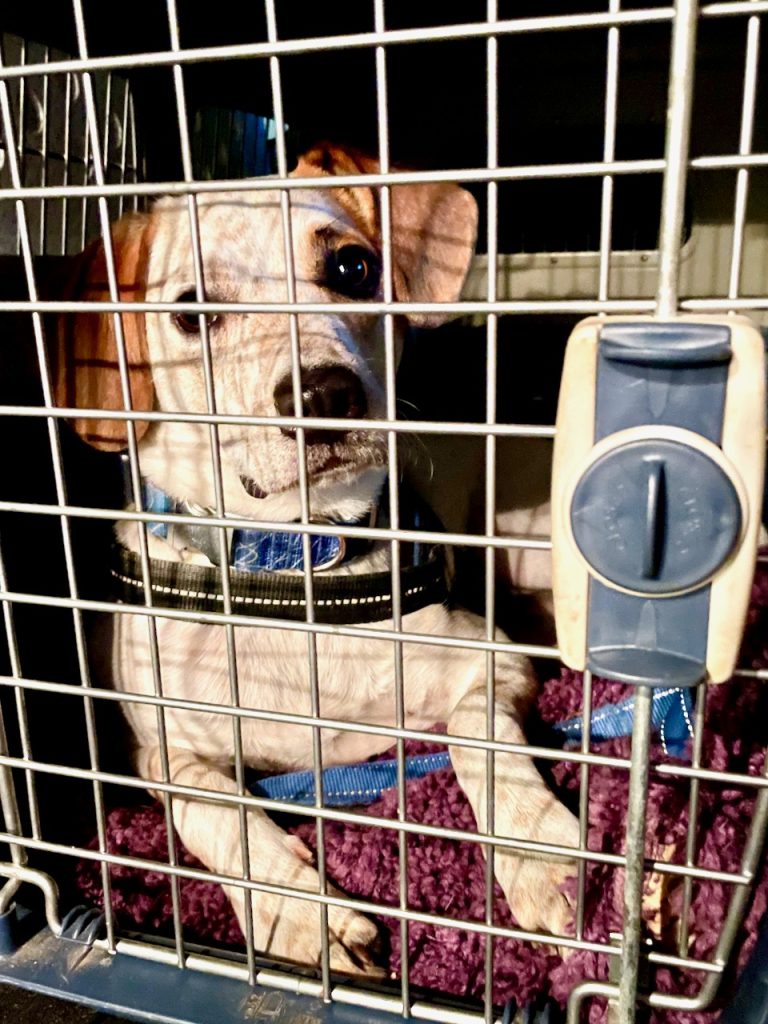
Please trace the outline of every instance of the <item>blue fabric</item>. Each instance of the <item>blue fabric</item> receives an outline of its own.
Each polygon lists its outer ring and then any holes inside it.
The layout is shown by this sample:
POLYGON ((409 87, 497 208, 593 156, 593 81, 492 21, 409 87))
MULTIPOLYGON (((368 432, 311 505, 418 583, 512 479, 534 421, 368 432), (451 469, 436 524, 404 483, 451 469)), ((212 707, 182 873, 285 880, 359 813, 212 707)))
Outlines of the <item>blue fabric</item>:
MULTIPOLYGON (((232 531, 230 562, 235 569, 247 572, 276 572, 303 569, 303 546, 301 533, 248 529, 232 531)), ((309 539, 313 568, 318 569, 356 557, 367 544, 364 540, 316 534, 309 539)), ((442 524, 407 486, 400 485, 400 526, 415 530, 442 531, 442 524)), ((200 548, 214 564, 218 564, 218 544, 206 542, 208 537, 215 537, 214 531, 206 526, 205 515, 201 514, 196 525, 178 525, 184 544, 200 548)), ((143 505, 146 511, 167 515, 176 512, 186 513, 190 510, 186 504, 177 502, 145 478, 143 484, 143 505)), ((376 518, 377 525, 389 527, 389 489, 385 482, 381 492, 376 518)), ((413 542, 410 564, 420 565, 429 557, 432 545, 413 542)), ((148 528, 156 537, 173 540, 171 523, 149 522, 148 528)), ((364 520, 358 520, 334 525, 360 525, 364 520)), ((132 494, 129 480, 126 494, 132 494)))
MULTIPOLYGON (((327 806, 347 806, 373 803, 385 790, 397 785, 397 760, 386 760, 328 768, 323 771, 323 804, 327 806)), ((314 773, 309 770, 262 778, 252 785, 251 790, 256 795, 310 806, 315 804, 314 773)), ((405 779, 415 779, 450 765, 448 752, 439 753, 413 756, 405 758, 405 779)))
MULTIPOLYGON (((252 529, 235 531, 232 547, 232 564, 234 568, 246 572, 269 571, 281 571, 304 568, 303 535, 283 532, 271 532, 252 529)), ((336 536, 323 536, 315 535, 310 538, 311 558, 313 567, 325 565, 334 560, 341 550, 341 539, 336 536)))
MULTIPOLYGON (((659 732, 665 751, 673 756, 684 756, 686 743, 693 735, 692 718, 694 701, 690 688, 654 689, 652 700, 652 724, 654 729, 659 732)), ((597 740, 614 738, 632 734, 634 699, 630 697, 620 703, 599 707, 592 712, 590 720, 590 732, 593 739, 597 740)), ((579 716, 558 724, 553 728, 566 735, 568 740, 580 740, 583 733, 583 718, 579 716)))
MULTIPOLYGON (((380 798, 384 790, 391 788, 397 784, 397 760, 387 760, 328 768, 323 771, 323 806, 347 806, 369 804, 380 798)), ((654 690, 652 709, 652 727, 659 732, 665 751, 673 756, 684 757, 686 743, 692 736, 693 697, 689 688, 654 690)), ((252 785, 251 790, 255 795, 310 806, 315 804, 314 773, 309 770, 262 778, 252 785)), ((595 741, 632 735, 634 699, 629 698, 617 704, 604 705, 594 710, 591 716, 591 738, 595 741)), ((447 751, 433 754, 412 756, 405 759, 405 780, 418 778, 449 765, 450 761, 447 751)), ((553 727, 570 741, 581 740, 584 719, 580 716, 557 724, 553 727)))
MULTIPOLYGON (((302 534, 279 531, 265 531, 254 529, 234 530, 230 562, 235 569, 247 572, 269 571, 273 572, 304 569, 302 534)), ((312 565, 316 568, 333 562, 341 550, 342 541, 341 537, 315 535, 310 538, 312 565)), ((177 510, 177 505, 172 498, 149 481, 143 480, 143 502, 146 512, 169 514, 177 510)), ((169 524, 165 522, 150 522, 147 529, 156 536, 167 540, 169 524)))
MULTIPOLYGON (((174 502, 167 494, 148 481, 144 479, 142 500, 145 511, 166 514, 172 513, 174 506, 174 502)), ((149 522, 146 527, 152 534, 163 539, 167 539, 168 533, 168 524, 164 522, 149 522)))

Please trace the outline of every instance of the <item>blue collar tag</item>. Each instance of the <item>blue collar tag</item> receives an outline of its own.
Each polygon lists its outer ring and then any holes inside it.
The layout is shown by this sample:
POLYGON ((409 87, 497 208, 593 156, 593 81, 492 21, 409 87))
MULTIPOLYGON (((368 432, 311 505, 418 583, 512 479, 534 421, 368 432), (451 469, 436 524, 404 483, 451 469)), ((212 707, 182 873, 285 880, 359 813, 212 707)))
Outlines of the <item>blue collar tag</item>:
MULTIPOLYGON (((235 569, 247 572, 304 570, 303 536, 299 533, 275 532, 248 529, 235 531, 232 549, 232 564, 235 569)), ((342 537, 315 535, 310 537, 312 567, 318 571, 339 564, 343 559, 344 542, 342 537)))
MULTIPOLYGON (((266 531, 257 529, 230 530, 230 563, 234 569, 246 572, 267 572, 304 571, 303 534, 284 531, 266 531)), ((145 511, 167 515, 175 513, 200 514, 200 526, 178 525, 161 522, 148 522, 148 530, 154 535, 179 547, 190 546, 202 551, 215 566, 219 564, 219 539, 216 528, 205 526, 205 511, 187 502, 178 502, 146 479, 142 483, 142 500, 145 511)), ((309 538, 313 570, 321 571, 333 567, 344 561, 348 546, 344 538, 337 536, 315 535, 309 538)))
MULTIPOLYGON (((221 528, 208 525, 207 519, 214 511, 187 500, 176 500, 145 478, 142 482, 142 506, 146 512, 167 516, 178 514, 196 517, 192 523, 150 521, 147 525, 149 531, 180 551, 186 548, 202 552, 214 566, 220 566, 221 528)), ((226 531, 230 565, 236 570, 249 573, 304 571, 302 533, 279 530, 244 529, 239 531, 228 527, 226 531)), ((310 537, 312 566, 315 571, 327 570, 357 558, 370 550, 373 542, 366 538, 317 534, 310 537)), ((436 516, 406 484, 401 482, 399 499, 400 509, 400 527, 409 529, 440 532, 444 529, 436 516)), ((333 526, 375 526, 385 528, 390 526, 389 489, 385 481, 381 491, 378 504, 367 517, 348 522, 333 522, 333 526)), ((432 557, 433 544, 415 541, 401 545, 401 565, 417 567, 426 565, 432 557)), ((126 474, 126 501, 132 501, 130 481, 126 474)))

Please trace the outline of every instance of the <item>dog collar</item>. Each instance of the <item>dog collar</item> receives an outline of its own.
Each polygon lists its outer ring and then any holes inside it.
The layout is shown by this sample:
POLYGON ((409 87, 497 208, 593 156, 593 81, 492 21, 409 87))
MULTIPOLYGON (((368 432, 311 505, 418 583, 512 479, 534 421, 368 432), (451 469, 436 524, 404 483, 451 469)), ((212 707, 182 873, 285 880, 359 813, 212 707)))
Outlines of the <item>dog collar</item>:
MULTIPOLYGON (((331 548, 313 545, 313 609, 315 622, 335 624, 361 624, 393 618, 391 571, 333 574, 317 571, 315 551, 320 565, 331 548)), ((301 560, 296 571, 244 570, 233 564, 229 569, 229 591, 232 612, 245 615, 307 621, 307 606, 301 560)), ((152 606, 203 612, 221 612, 224 608, 222 571, 218 565, 202 566, 191 563, 150 559, 150 589, 152 606)), ((400 546, 400 585, 402 614, 406 615, 432 604, 442 604, 448 600, 442 545, 403 542, 400 546)), ((119 544, 114 546, 110 569, 115 598, 125 603, 143 605, 149 603, 140 556, 119 544)), ((405 529, 443 529, 434 515, 405 485, 400 488, 400 525, 405 529)), ((385 484, 375 518, 376 525, 389 526, 388 488, 385 484)), ((341 561, 350 561, 361 550, 356 538, 342 538, 338 550, 343 552, 341 561)), ((281 538, 302 536, 275 530, 281 561, 289 562, 297 549, 283 546, 281 538)), ((257 545, 259 557, 273 545, 268 530, 257 545)), ((201 523, 200 531, 215 538, 215 529, 201 523)), ((160 512, 159 506, 146 504, 147 510, 160 512)))
MULTIPOLYGON (((227 530, 228 540, 229 564, 235 569, 245 572, 284 572, 304 569, 303 539, 300 533, 254 529, 227 530)), ((167 522, 149 522, 148 529, 152 534, 170 542, 173 547, 179 549, 190 547, 202 552, 215 565, 220 565, 220 550, 218 530, 205 524, 205 517, 214 514, 214 510, 205 508, 187 500, 177 501, 145 478, 142 482, 142 500, 145 511, 163 514, 181 513, 199 518, 199 524, 171 524, 167 522)), ((333 568, 365 553, 371 546, 370 540, 332 535, 315 535, 309 538, 313 571, 320 572, 333 568)), ((334 525, 374 525, 377 509, 369 517, 348 522, 335 522, 334 525)))

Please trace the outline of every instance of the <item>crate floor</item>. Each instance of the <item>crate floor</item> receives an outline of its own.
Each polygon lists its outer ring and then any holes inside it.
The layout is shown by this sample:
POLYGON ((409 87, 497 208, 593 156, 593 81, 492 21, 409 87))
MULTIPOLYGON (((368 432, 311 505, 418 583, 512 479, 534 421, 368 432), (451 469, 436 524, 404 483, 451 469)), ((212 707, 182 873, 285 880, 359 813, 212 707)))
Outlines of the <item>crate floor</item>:
POLYGON ((0 985, 0 1024, 40 1024, 44 1021, 48 1024, 129 1024, 124 1018, 106 1016, 100 1012, 76 1003, 56 999, 9 985, 0 985))

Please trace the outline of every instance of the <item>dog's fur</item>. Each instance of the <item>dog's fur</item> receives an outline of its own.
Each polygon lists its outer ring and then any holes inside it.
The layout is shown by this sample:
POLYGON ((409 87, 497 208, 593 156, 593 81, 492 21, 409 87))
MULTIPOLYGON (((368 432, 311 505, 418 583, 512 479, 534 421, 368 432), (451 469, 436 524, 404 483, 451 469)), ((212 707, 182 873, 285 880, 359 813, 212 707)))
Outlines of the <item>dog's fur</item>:
MULTIPOLYGON (((475 245, 476 206, 468 192, 449 184, 392 188, 393 283, 397 300, 456 300, 475 245)), ((279 192, 257 190, 197 197, 207 298, 237 301, 287 301, 279 192)), ((318 188, 292 193, 290 207, 297 299, 306 302, 338 299, 324 284, 321 270, 327 248, 351 243, 380 252, 378 203, 373 190, 322 188, 324 174, 377 170, 374 162, 328 145, 304 155, 294 174, 318 177, 318 188)), ((276 385, 290 373, 290 323, 286 314, 227 314, 219 318, 209 332, 217 412, 274 416, 276 385)), ((420 730, 445 721, 451 735, 486 737, 486 657, 483 651, 403 644, 406 725, 420 730)), ((170 302, 195 288, 187 202, 170 197, 157 203, 150 214, 123 221, 112 229, 121 297, 170 302)), ((219 431, 226 512, 287 522, 299 517, 296 440, 275 428, 221 425, 219 431), (257 481, 260 498, 247 491, 242 480, 257 481)), ((123 315, 134 409, 207 412, 199 336, 181 332, 169 313, 123 315)), ((393 643, 320 634, 317 639, 321 715, 333 719, 391 726, 396 721, 393 643)), ((282 629, 235 628, 240 703, 246 707, 308 715, 312 712, 306 634, 282 629)), ((363 514, 376 502, 385 477, 386 441, 379 433, 356 431, 307 446, 313 514, 348 520, 363 514)), ((347 367, 361 380, 370 417, 385 414, 383 318, 363 312, 354 315, 298 314, 302 368, 347 367)), ((56 396, 61 404, 122 408, 112 316, 82 313, 61 323, 56 396)), ((232 700, 223 627, 156 619, 164 696, 227 705, 232 700)), ((494 830, 499 835, 576 847, 578 822, 550 793, 528 756, 496 755, 494 830)), ((175 498, 215 507, 209 427, 192 423, 137 423, 142 474, 175 498)), ((165 715, 172 782, 216 794, 238 794, 232 774, 233 732, 231 716, 167 709, 165 715)), ((495 856, 495 873, 522 927, 561 935, 568 930, 570 909, 560 887, 574 866, 566 860, 517 856, 501 848, 495 856)), ((237 806, 233 802, 175 797, 173 822, 186 847, 215 872, 238 876, 244 873, 237 806)), ((276 955, 315 964, 320 954, 319 907, 312 901, 256 892, 252 897, 256 948, 276 955)), ((249 868, 252 878, 317 893, 318 879, 309 851, 259 810, 247 811, 249 868)), ((243 719, 241 725, 244 759, 252 768, 286 770, 312 767, 312 729, 243 719)), ((528 662, 518 655, 495 655, 495 737, 518 744, 525 742, 521 723, 536 686, 528 662)), ((141 616, 117 616, 110 664, 116 688, 151 695, 154 686, 148 622, 141 616)), ((378 931, 369 919, 350 910, 330 907, 331 965, 342 970, 369 969, 378 931)), ((162 777, 157 715, 152 705, 124 704, 135 737, 137 769, 149 785, 162 777)), ((485 638, 485 623, 471 614, 434 605, 404 617, 404 629, 422 634, 485 638)), ((321 754, 326 765, 358 761, 389 747, 390 738, 324 728, 321 754)), ((483 832, 486 827, 486 753, 453 745, 451 759, 483 832)), ((75 289, 82 298, 106 297, 105 254, 100 244, 83 254, 75 289)), ((125 447, 125 423, 82 418, 74 426, 92 445, 113 450, 125 447)), ((389 544, 383 543, 337 571, 364 572, 388 565, 389 544)), ((150 536, 150 554, 160 559, 204 561, 202 555, 150 536)), ((247 890, 232 886, 227 891, 242 925, 247 890)), ((124 544, 138 551, 137 526, 123 522, 118 532, 124 544)), ((421 325, 441 322, 437 314, 410 317, 421 325)), ((405 323, 399 316, 394 324, 398 351, 405 323)))

